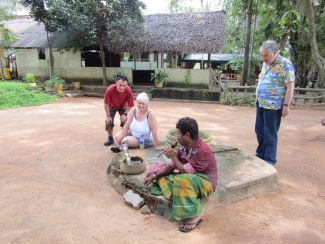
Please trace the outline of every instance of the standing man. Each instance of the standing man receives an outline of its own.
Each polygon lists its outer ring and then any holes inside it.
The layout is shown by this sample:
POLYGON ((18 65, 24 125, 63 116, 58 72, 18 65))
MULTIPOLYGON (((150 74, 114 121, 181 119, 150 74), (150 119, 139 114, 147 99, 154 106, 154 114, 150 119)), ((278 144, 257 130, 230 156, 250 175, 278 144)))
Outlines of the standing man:
POLYGON ((134 106, 134 101, 131 88, 128 85, 128 81, 127 77, 123 76, 118 76, 116 79, 116 83, 109 86, 105 93, 104 102, 104 106, 106 115, 105 124, 105 129, 108 133, 108 139, 104 143, 105 147, 111 145, 114 143, 113 136, 114 118, 117 111, 120 115, 120 122, 121 120, 120 126, 123 127, 126 122, 128 112, 130 108, 134 106))
POLYGON ((281 121, 281 117, 285 117, 289 115, 290 111, 290 104, 293 96, 295 77, 294 68, 291 62, 278 54, 276 42, 270 40, 264 42, 260 48, 261 57, 263 61, 262 69, 259 78, 258 85, 256 91, 257 102, 256 103, 257 108, 255 130, 257 136, 258 146, 256 150, 256 156, 264 160, 270 164, 275 165, 277 161, 276 153, 277 153, 278 132, 281 121))

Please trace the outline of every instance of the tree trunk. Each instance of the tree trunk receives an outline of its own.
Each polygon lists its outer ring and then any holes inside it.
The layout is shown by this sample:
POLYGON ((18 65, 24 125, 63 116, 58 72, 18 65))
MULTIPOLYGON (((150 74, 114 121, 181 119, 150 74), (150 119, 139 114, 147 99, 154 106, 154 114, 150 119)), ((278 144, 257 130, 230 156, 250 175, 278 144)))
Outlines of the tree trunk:
POLYGON ((212 68, 211 67, 211 54, 209 51, 208 56, 208 69, 212 68))
POLYGON ((100 50, 100 54, 102 65, 103 78, 103 82, 102 84, 103 86, 107 86, 107 77, 106 68, 105 53, 102 39, 100 37, 98 40, 100 50))
POLYGON ((49 75, 50 79, 51 79, 54 73, 54 59, 53 50, 51 44, 49 40, 49 33, 47 30, 47 41, 49 49, 49 71, 50 71, 49 75))
POLYGON ((1 74, 1 79, 4 80, 5 80, 5 66, 4 68, 3 63, 1 58, 0 56, 0 60, 1 74))
POLYGON ((306 10, 307 16, 307 20, 310 32, 310 43, 312 58, 318 71, 318 83, 319 87, 324 87, 325 85, 325 59, 320 56, 317 43, 316 36, 315 26, 314 13, 313 9, 312 0, 305 0, 306 10))
POLYGON ((279 48, 280 50, 281 53, 285 48, 286 44, 288 40, 289 35, 286 31, 281 37, 280 46, 279 48))
POLYGON ((243 72, 241 85, 243 85, 247 84, 248 80, 248 75, 249 61, 250 43, 251 29, 252 11, 252 0, 247 0, 246 11, 246 23, 245 42, 244 63, 243 66, 243 72))

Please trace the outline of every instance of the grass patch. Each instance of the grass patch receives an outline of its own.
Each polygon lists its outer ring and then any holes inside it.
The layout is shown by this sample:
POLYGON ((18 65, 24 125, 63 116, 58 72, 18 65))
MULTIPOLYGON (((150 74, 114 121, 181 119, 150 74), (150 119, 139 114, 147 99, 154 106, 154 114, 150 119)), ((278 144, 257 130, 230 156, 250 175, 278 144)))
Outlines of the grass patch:
POLYGON ((39 90, 35 89, 31 89, 28 83, 22 83, 14 81, 10 82, 4 82, 0 81, 0 110, 11 108, 16 108, 30 106, 34 106, 38 105, 51 103, 57 100, 58 98, 57 96, 49 95, 39 90))

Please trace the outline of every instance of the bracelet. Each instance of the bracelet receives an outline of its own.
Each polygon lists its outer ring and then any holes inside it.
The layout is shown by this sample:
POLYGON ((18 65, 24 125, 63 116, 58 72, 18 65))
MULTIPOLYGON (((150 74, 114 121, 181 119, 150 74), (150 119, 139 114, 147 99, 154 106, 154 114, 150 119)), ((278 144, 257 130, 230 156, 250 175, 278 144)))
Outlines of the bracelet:
POLYGON ((287 104, 283 104, 283 106, 285 106, 289 107, 291 105, 287 104))

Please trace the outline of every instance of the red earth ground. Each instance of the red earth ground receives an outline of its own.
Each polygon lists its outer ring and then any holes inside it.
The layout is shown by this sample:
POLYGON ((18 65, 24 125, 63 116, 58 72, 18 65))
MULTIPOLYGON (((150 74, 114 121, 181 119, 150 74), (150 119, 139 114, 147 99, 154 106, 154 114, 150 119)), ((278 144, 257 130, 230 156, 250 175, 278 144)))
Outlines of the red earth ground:
MULTIPOLYGON (((279 191, 214 209, 207 209, 203 216, 204 220, 200 228, 190 233, 185 234, 177 231, 177 225, 153 214, 145 215, 125 205, 122 198, 108 183, 106 172, 108 161, 111 155, 109 149, 102 145, 106 135, 103 130, 104 116, 102 99, 92 98, 65 98, 56 103, 40 106, 0 111, 0 243, 175 243, 325 243, 325 126, 321 126, 320 121, 325 115, 325 110, 292 110, 290 116, 283 120, 279 135, 278 160, 277 168, 280 185, 279 191)), ((159 124, 159 138, 164 139, 168 130, 174 128, 177 119, 183 116, 192 116, 198 120, 200 128, 209 131, 216 141, 236 146, 248 154, 254 154, 256 143, 254 131, 255 109, 247 107, 235 107, 212 104, 153 101, 150 106, 156 113, 159 124)))

